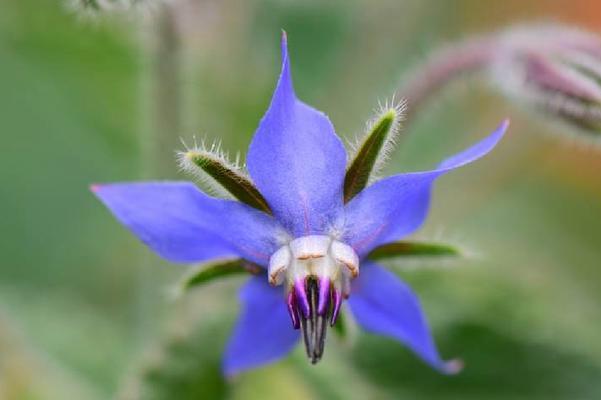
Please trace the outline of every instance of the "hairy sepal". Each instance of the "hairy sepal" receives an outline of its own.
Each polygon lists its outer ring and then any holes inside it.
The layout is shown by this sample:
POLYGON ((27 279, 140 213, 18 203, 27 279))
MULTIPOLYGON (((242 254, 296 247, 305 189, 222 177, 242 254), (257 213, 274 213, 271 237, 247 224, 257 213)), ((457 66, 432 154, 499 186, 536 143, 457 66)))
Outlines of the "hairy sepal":
POLYGON ((218 184, 236 199, 250 206, 265 212, 271 215, 271 209, 265 199, 251 181, 241 170, 237 164, 229 162, 226 157, 217 150, 211 151, 201 148, 197 148, 178 153, 179 162, 181 169, 203 179, 209 177, 218 184))
POLYGON ((251 273, 252 274, 256 274, 261 271, 261 267, 258 266, 241 259, 224 259, 201 264, 192 268, 188 274, 182 279, 180 287, 183 292, 203 285, 223 277, 234 275, 251 273))
POLYGON ((462 252, 457 248, 451 245, 446 244, 402 241, 398 241, 379 246, 377 247, 368 254, 368 259, 373 260, 378 260, 402 257, 443 256, 461 256, 462 252))
POLYGON ((378 116, 368 123, 368 130, 364 137, 355 147, 355 154, 347 169, 344 184, 344 199, 345 203, 349 201, 368 185, 371 177, 380 170, 393 147, 396 136, 399 130, 400 124, 405 107, 405 102, 401 102, 396 105, 384 106, 378 116))

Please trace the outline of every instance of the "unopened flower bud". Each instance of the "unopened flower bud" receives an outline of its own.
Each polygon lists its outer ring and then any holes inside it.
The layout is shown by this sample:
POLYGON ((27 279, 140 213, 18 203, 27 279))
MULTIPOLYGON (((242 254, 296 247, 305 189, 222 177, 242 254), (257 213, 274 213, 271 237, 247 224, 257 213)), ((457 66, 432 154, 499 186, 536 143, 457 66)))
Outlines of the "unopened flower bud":
POLYGON ((589 33, 561 26, 550 25, 534 27, 515 28, 507 31, 499 36, 495 56, 490 64, 490 70, 492 79, 496 86, 512 100, 559 119, 571 126, 591 134, 599 135, 601 131, 601 38, 589 33))

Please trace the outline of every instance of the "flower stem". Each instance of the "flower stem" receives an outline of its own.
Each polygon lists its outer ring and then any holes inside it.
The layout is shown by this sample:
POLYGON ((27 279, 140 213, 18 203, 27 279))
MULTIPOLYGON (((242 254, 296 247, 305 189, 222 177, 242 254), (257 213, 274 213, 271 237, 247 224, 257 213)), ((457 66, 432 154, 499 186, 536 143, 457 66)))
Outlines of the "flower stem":
POLYGON ((490 37, 483 37, 454 44, 435 52, 431 57, 411 71, 402 82, 396 94, 400 98, 405 97, 408 102, 406 120, 411 121, 425 103, 445 88, 453 81, 469 73, 478 72, 485 68, 494 56, 494 40, 490 37))
MULTIPOLYGON (((176 3, 171 4, 163 4, 144 20, 140 32, 141 63, 140 104, 140 174, 142 179, 172 179, 176 173, 175 151, 178 147, 181 124, 180 105, 180 44, 175 16, 176 3)), ((165 270, 155 256, 144 253, 139 255, 137 275, 136 302, 137 313, 136 330, 142 342, 151 337, 156 328, 161 304, 155 294, 161 290, 165 270)))
POLYGON ((143 173, 150 176, 154 179, 172 177, 176 171, 174 152, 179 146, 179 138, 181 126, 181 111, 180 65, 181 51, 176 22, 174 5, 164 4, 151 22, 147 46, 147 88, 148 98, 144 99, 148 122, 144 129, 142 148, 143 173))

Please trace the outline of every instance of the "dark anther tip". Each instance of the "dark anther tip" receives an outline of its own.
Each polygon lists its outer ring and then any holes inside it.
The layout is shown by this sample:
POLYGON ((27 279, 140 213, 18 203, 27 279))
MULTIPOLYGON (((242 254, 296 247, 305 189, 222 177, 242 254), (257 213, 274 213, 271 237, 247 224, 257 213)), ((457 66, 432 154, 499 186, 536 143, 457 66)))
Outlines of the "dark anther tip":
POLYGON ((307 356, 312 364, 316 364, 322 357, 324 351, 327 328, 330 322, 335 320, 340 307, 341 296, 334 288, 330 281, 326 279, 318 279, 314 277, 309 277, 303 282, 299 282, 289 292, 286 300, 293 326, 296 330, 300 327, 303 333, 303 339, 305 346, 307 356))
POLYGON ((323 356, 328 325, 333 326, 337 320, 342 300, 342 295, 328 279, 321 279, 311 276, 304 280, 296 282, 289 292, 286 297, 286 303, 294 329, 301 329, 307 356, 312 364, 316 364, 323 356))

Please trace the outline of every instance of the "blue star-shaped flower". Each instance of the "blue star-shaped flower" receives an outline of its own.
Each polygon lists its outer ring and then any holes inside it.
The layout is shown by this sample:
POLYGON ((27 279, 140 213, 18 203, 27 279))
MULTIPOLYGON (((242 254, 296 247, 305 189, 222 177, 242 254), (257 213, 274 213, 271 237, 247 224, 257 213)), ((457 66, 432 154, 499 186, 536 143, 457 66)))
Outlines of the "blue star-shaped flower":
POLYGON ((218 259, 241 258, 262 268, 263 272, 249 279, 241 290, 242 312, 226 350, 223 364, 224 374, 229 375, 279 359, 291 350, 299 340, 301 327, 308 354, 313 362, 319 360, 323 351, 326 327, 336 321, 343 298, 347 298, 351 310, 358 324, 366 330, 395 338, 403 343, 434 368, 446 373, 456 372, 458 363, 443 361, 439 355, 417 298, 408 286, 391 273, 366 258, 374 248, 399 240, 417 230, 426 218, 433 184, 436 178, 456 168, 467 164, 488 153, 501 138, 507 126, 506 121, 491 135, 464 151, 445 160, 435 170, 396 175, 377 181, 353 196, 345 197, 346 152, 331 123, 325 115, 297 99, 292 84, 285 34, 282 40, 282 69, 271 103, 256 132, 249 149, 247 159, 248 171, 258 191, 255 195, 268 207, 262 211, 241 202, 210 197, 189 182, 153 182, 95 185, 91 188, 117 218, 153 250, 167 260, 179 263, 195 263, 218 259))

